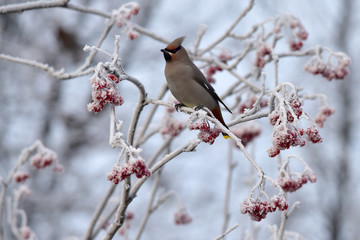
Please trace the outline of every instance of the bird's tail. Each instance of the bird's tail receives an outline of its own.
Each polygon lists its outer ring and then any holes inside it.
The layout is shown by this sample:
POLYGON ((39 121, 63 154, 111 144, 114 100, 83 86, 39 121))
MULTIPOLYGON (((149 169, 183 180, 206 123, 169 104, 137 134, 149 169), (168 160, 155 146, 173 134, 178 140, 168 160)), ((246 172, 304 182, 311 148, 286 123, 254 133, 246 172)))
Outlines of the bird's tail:
MULTIPOLYGON (((229 129, 225 123, 222 116, 221 110, 219 106, 216 107, 216 108, 212 110, 212 112, 216 119, 220 121, 227 129, 229 129)), ((225 139, 229 139, 230 137, 227 133, 223 132, 222 133, 222 134, 225 139)))

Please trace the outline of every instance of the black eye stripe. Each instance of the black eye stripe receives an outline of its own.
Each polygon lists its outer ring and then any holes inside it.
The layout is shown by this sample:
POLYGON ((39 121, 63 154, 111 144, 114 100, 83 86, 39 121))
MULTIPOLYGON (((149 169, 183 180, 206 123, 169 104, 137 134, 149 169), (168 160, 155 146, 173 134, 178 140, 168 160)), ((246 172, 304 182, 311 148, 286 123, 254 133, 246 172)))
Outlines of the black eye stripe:
POLYGON ((181 49, 181 46, 178 47, 172 50, 165 48, 165 50, 174 54, 181 49))

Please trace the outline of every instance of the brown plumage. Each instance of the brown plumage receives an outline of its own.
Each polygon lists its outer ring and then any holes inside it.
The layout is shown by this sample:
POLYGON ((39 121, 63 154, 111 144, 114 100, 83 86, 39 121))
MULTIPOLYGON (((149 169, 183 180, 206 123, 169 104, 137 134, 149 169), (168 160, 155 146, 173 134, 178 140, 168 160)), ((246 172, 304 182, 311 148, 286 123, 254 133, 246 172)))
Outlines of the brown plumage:
MULTIPOLYGON (((204 106, 211 110, 216 119, 217 119, 228 129, 223 119, 219 104, 219 102, 231 113, 230 109, 225 105, 216 93, 213 87, 209 83, 206 78, 196 65, 191 60, 185 48, 181 46, 181 45, 185 37, 180 37, 168 44, 165 49, 161 49, 164 55, 166 62, 165 71, 165 75, 169 89, 173 95, 181 104, 191 108, 204 106)), ((229 138, 228 134, 223 133, 224 138, 229 138)))

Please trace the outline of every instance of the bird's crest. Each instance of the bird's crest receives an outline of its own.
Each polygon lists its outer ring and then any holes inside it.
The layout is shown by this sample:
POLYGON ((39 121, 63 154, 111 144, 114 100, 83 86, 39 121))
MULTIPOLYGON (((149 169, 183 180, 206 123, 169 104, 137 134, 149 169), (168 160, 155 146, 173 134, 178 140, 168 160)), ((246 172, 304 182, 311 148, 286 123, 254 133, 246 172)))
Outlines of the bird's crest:
POLYGON ((174 51, 179 48, 180 48, 180 47, 182 43, 185 38, 185 36, 181 36, 183 37, 180 37, 174 40, 170 43, 167 45, 165 49, 170 52, 174 51))

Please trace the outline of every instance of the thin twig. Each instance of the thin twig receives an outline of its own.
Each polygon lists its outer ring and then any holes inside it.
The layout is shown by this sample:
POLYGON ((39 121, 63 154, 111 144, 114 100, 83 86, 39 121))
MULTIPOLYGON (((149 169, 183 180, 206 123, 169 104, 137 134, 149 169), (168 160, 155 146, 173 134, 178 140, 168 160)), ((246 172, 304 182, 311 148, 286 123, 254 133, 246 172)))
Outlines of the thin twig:
POLYGON ((148 166, 151 167, 155 161, 160 155, 162 152, 168 148, 170 144, 174 139, 173 137, 169 137, 166 141, 164 141, 162 145, 161 145, 157 151, 153 156, 147 163, 148 166))
POLYGON ((245 15, 251 10, 254 4, 254 0, 250 0, 248 5, 240 14, 235 20, 223 34, 217 39, 207 47, 200 52, 199 55, 202 55, 212 49, 221 42, 227 37, 228 37, 231 32, 245 15))
POLYGON ((108 202, 116 187, 116 185, 112 184, 109 188, 106 194, 103 198, 102 202, 97 206, 97 208, 94 213, 89 225, 86 233, 83 239, 84 240, 90 240, 95 238, 97 236, 93 234, 93 230, 95 226, 98 221, 101 214, 105 208, 105 207, 108 203, 108 202))
POLYGON ((148 36, 154 39, 163 43, 168 44, 170 41, 160 36, 155 33, 148 30, 138 25, 135 24, 131 27, 133 27, 133 29, 144 35, 148 36))
POLYGON ((224 208, 224 220, 222 228, 222 234, 225 234, 230 219, 229 206, 230 202, 231 184, 232 180, 233 170, 236 165, 233 161, 233 145, 230 141, 228 144, 228 151, 227 170, 227 176, 225 189, 224 208))
POLYGON ((62 6, 62 7, 77 11, 85 13, 87 13, 110 19, 112 16, 112 15, 106 12, 98 10, 99 9, 94 9, 79 5, 71 3, 67 3, 66 5, 62 6))
MULTIPOLYGON (((96 45, 95 46, 99 48, 100 48, 102 44, 108 35, 114 24, 114 22, 110 20, 109 19, 106 23, 106 26, 96 45)), ((86 59, 83 64, 77 71, 83 71, 89 67, 91 63, 91 62, 95 56, 97 52, 98 51, 92 50, 89 55, 86 59)))
MULTIPOLYGON (((129 198, 129 196, 131 187, 130 176, 124 180, 121 202, 118 209, 115 217, 115 221, 111 225, 104 239, 104 240, 108 240, 112 239, 116 232, 122 225, 125 220, 125 216, 126 210, 129 204, 133 200, 129 198)), ((131 145, 133 144, 135 131, 137 126, 138 121, 143 108, 146 96, 146 93, 143 85, 140 81, 133 77, 128 75, 123 75, 119 77, 123 80, 127 80, 134 84, 138 88, 139 92, 139 99, 137 104, 135 108, 131 123, 129 129, 127 138, 127 142, 131 145)), ((117 66, 119 67, 119 72, 123 71, 121 66, 117 66)), ((124 161, 128 162, 128 154, 124 161)))
POLYGON ((285 225, 288 217, 287 215, 287 211, 285 209, 282 213, 281 218, 281 222, 278 234, 278 240, 282 240, 283 238, 284 233, 285 229, 285 225))
MULTIPOLYGON (((168 162, 173 159, 180 154, 184 152, 188 152, 193 151, 200 144, 201 140, 197 139, 194 139, 189 142, 183 146, 177 149, 166 155, 150 169, 152 173, 154 173, 164 166, 168 162)), ((131 198, 135 197, 139 189, 142 185, 147 179, 148 178, 144 178, 137 180, 132 187, 131 191, 130 192, 130 198, 131 198)))
POLYGON ((235 224, 224 233, 219 236, 215 237, 214 240, 218 240, 222 239, 231 232, 239 226, 239 224, 237 223, 235 224))
POLYGON ((5 5, 0 7, 0 14, 16 13, 20 13, 25 11, 30 10, 45 8, 61 7, 66 5, 70 0, 60 0, 44 1, 40 0, 40 1, 29 2, 13 4, 5 5))
POLYGON ((148 204, 146 212, 141 222, 135 239, 138 240, 139 240, 145 228, 145 226, 149 218, 152 211, 152 206, 154 202, 155 196, 159 185, 160 179, 160 175, 161 171, 159 171, 156 175, 154 183, 153 182, 153 187, 152 191, 148 204))
MULTIPOLYGON (((149 126, 157 110, 159 105, 155 104, 154 104, 145 122, 142 127, 140 132, 137 137, 137 142, 136 140, 134 146, 137 147, 141 144, 140 140, 144 138, 143 137, 149 126)), ((166 93, 168 89, 167 84, 164 84, 161 90, 157 99, 160 100, 163 98, 166 93)))

